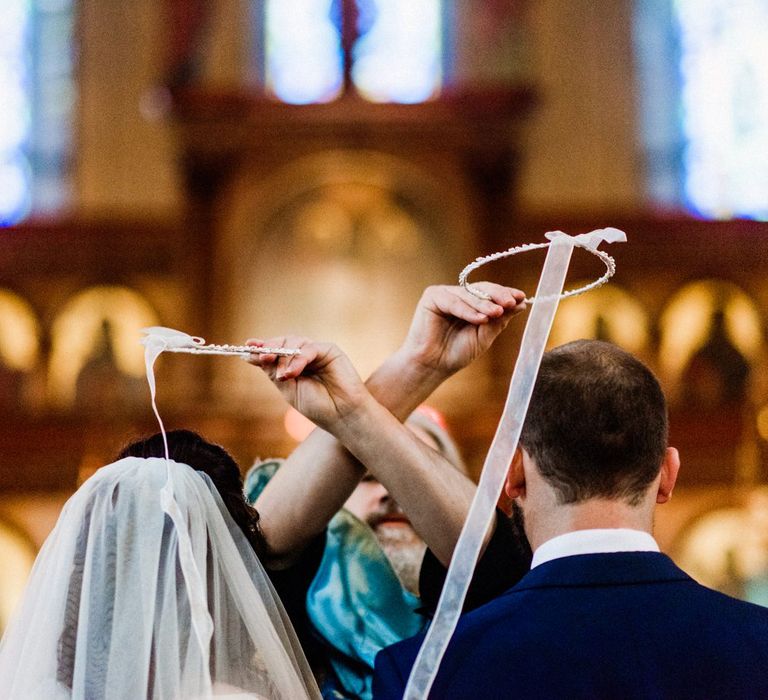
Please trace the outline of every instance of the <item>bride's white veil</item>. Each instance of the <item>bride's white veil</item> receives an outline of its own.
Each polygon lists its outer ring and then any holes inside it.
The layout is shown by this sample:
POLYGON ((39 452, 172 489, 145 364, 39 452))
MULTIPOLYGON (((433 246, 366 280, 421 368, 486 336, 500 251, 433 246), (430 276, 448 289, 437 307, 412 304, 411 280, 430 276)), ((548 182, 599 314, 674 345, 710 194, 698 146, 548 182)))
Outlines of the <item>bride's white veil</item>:
POLYGON ((38 556, 23 599, 0 644, 0 696, 19 699, 100 698, 183 700, 218 696, 297 699, 320 696, 286 613, 250 545, 230 516, 209 476, 168 459, 128 457, 97 471, 67 502, 56 526, 38 556))

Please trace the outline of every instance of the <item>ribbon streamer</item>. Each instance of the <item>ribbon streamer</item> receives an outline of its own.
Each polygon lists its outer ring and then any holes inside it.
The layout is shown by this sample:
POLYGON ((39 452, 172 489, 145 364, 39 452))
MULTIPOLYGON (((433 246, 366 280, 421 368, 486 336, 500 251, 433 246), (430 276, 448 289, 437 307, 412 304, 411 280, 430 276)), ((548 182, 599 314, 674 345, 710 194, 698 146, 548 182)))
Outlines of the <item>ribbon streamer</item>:
POLYGON ((156 403, 156 386, 154 367, 157 358, 164 352, 238 356, 248 358, 255 354, 298 355, 301 350, 289 348, 272 348, 252 346, 206 345, 203 338, 192 336, 171 328, 157 326, 142 329, 144 336, 140 342, 145 348, 145 362, 147 379, 150 390, 152 408, 159 425, 164 447, 167 477, 160 494, 161 507, 172 521, 178 537, 178 553, 180 566, 188 594, 193 631, 202 655, 204 668, 208 666, 210 654, 210 642, 213 632, 213 621, 208 610, 205 584, 195 560, 188 525, 183 517, 174 493, 173 464, 170 459, 166 431, 156 403))
POLYGON ((209 613, 205 586, 198 566, 195 561, 188 525, 182 515, 174 494, 173 465, 170 459, 166 431, 156 403, 156 384, 154 372, 154 365, 157 357, 175 343, 179 344, 197 340, 203 341, 171 329, 156 327, 143 330, 147 335, 140 341, 145 347, 145 364, 153 411, 158 422, 163 440, 166 463, 166 481, 160 493, 161 507, 171 520, 177 533, 179 563, 188 594, 192 627, 206 667, 208 663, 210 654, 210 642, 213 632, 213 621, 209 613))
POLYGON ((422 700, 427 697, 437 675, 441 661, 457 624, 485 536, 489 530, 512 457, 517 447, 541 361, 559 302, 574 246, 587 247, 594 251, 601 241, 626 240, 624 233, 615 229, 603 229, 573 237, 558 231, 547 234, 550 244, 536 293, 536 300, 526 326, 502 416, 487 456, 478 487, 453 555, 435 615, 413 666, 404 694, 405 700, 422 700))

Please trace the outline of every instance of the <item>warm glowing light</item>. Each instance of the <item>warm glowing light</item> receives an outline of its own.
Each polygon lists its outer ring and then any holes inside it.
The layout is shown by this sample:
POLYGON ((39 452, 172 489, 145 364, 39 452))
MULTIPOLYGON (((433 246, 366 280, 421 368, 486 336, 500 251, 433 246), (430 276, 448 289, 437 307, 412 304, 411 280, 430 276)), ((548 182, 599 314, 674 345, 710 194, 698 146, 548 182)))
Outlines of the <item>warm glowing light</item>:
POLYGON ((713 314, 718 308, 723 311, 725 318, 725 331, 730 342, 748 359, 754 359, 761 348, 762 327, 759 313, 754 302, 735 285, 713 280, 695 282, 687 285, 674 296, 660 318, 661 342, 659 356, 662 369, 671 377, 677 377, 694 353, 705 343, 710 333, 713 314))
POLYGON ((28 371, 33 368, 38 358, 39 346, 39 330, 37 318, 29 304, 15 294, 6 290, 0 290, 0 361, 12 370, 23 371, 28 371))
POLYGON ((49 387, 53 400, 66 405, 74 400, 77 378, 86 363, 97 348, 104 326, 104 321, 108 323, 109 336, 117 369, 128 376, 141 377, 145 373, 143 347, 139 344, 142 328, 160 324, 157 315, 145 299, 138 293, 127 288, 102 286, 89 289, 77 295, 66 304, 54 322, 52 329, 52 349, 49 368, 49 387))
POLYGON ((768 404, 767 406, 762 407, 758 413, 756 421, 758 433, 763 440, 768 441, 768 404))
POLYGON ((687 144, 684 157, 686 195, 693 209, 708 217, 725 218, 737 216, 768 219, 768 64, 768 4, 763 0, 677 0, 674 5, 680 30, 683 130, 687 144))
POLYGON ((0 522, 0 561, 4 562, 0 570, 0 634, 6 626, 17 604, 21 598, 30 572, 34 563, 35 555, 32 545, 14 528, 0 522))
MULTIPOLYGON (((560 307, 551 333, 549 345, 553 347, 581 338, 596 338, 602 332, 605 338, 632 352, 639 352, 643 350, 648 340, 648 321, 646 312, 638 301, 628 292, 612 284, 592 291, 587 294, 566 300, 560 307)), ((577 287, 584 284, 580 282, 573 285, 577 287)))
POLYGON ((316 425, 311 421, 292 407, 289 407, 284 416, 284 426, 288 435, 296 441, 301 442, 308 437, 311 432, 315 429, 316 425))
POLYGON ((768 492, 764 486, 755 488, 738 499, 731 497, 731 503, 707 512, 694 520, 684 531, 675 549, 675 560, 697 580, 708 586, 733 594, 734 589, 743 591, 741 597, 759 604, 768 605, 765 588, 765 582, 768 575, 768 492))
POLYGON ((340 252, 351 250, 355 234, 355 223, 351 214, 342 202, 329 198, 325 198, 308 204, 297 214, 295 224, 296 236, 301 245, 307 245, 340 252))

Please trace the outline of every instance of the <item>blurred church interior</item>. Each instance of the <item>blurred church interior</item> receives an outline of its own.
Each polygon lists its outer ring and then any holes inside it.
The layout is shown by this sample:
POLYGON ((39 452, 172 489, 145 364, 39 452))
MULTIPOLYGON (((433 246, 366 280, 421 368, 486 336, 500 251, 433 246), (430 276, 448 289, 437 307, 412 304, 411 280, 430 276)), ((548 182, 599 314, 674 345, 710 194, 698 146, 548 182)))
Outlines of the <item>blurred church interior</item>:
MULTIPOLYGON (((610 247, 619 271, 607 287, 561 303, 549 345, 584 336, 608 339, 636 353, 657 372, 670 399, 671 442, 682 450, 683 468, 675 498, 658 513, 657 534, 663 549, 704 583, 768 605, 768 362, 765 339, 768 308, 768 7, 762 0, 235 0, 5 0, 0 11, 0 359, 0 628, 6 620, 38 549, 72 490, 132 438, 155 431, 139 338, 141 327, 164 324, 221 344, 291 332, 337 342, 365 375, 399 345, 423 287, 453 283, 470 259, 522 243, 542 241, 546 230, 579 233, 611 225, 627 231, 628 243, 610 247)), ((258 370, 237 359, 171 355, 157 361, 158 403, 167 427, 192 427, 229 448, 246 469, 256 457, 285 456, 301 437, 294 417, 258 370)), ((485 358, 452 379, 433 396, 477 477, 500 415, 526 317, 518 317, 485 358)), ((544 256, 535 251, 483 268, 486 277, 533 293, 544 256)), ((576 251, 567 286, 577 286, 602 274, 600 261, 576 251)))

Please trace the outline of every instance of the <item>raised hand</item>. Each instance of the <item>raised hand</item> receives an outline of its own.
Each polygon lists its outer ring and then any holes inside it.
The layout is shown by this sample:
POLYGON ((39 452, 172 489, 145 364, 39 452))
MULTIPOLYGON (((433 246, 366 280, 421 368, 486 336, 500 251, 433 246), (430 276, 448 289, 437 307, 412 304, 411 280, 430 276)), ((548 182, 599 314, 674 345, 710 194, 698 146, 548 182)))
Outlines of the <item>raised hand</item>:
POLYGON ((404 344, 363 383, 347 358, 336 346, 289 337, 247 341, 255 345, 301 347, 301 355, 290 357, 258 355, 248 361, 263 368, 289 403, 324 430, 315 430, 294 451, 260 495, 257 504, 272 566, 289 566, 343 504, 368 468, 407 511, 417 531, 444 563, 448 562, 474 493, 474 484, 399 424, 448 377, 485 352, 515 313, 525 308, 523 292, 489 283, 475 284, 491 296, 490 301, 478 299, 461 287, 430 287, 423 293, 404 344))
POLYGON ((525 309, 525 294, 518 290, 487 282, 473 283, 473 285, 490 295, 490 300, 479 299, 459 286, 433 286, 426 289, 418 304, 406 339, 398 352, 427 369, 448 376, 463 368, 486 351, 505 327, 513 315, 525 309))
POLYGON ((301 355, 281 356, 269 354, 255 355, 248 361, 264 370, 288 402, 297 410, 318 425, 328 428, 347 417, 371 398, 368 391, 346 355, 335 345, 328 343, 313 343, 305 338, 289 337, 279 337, 265 340, 249 339, 246 344, 258 346, 265 345, 270 348, 295 347, 301 350, 301 355))

